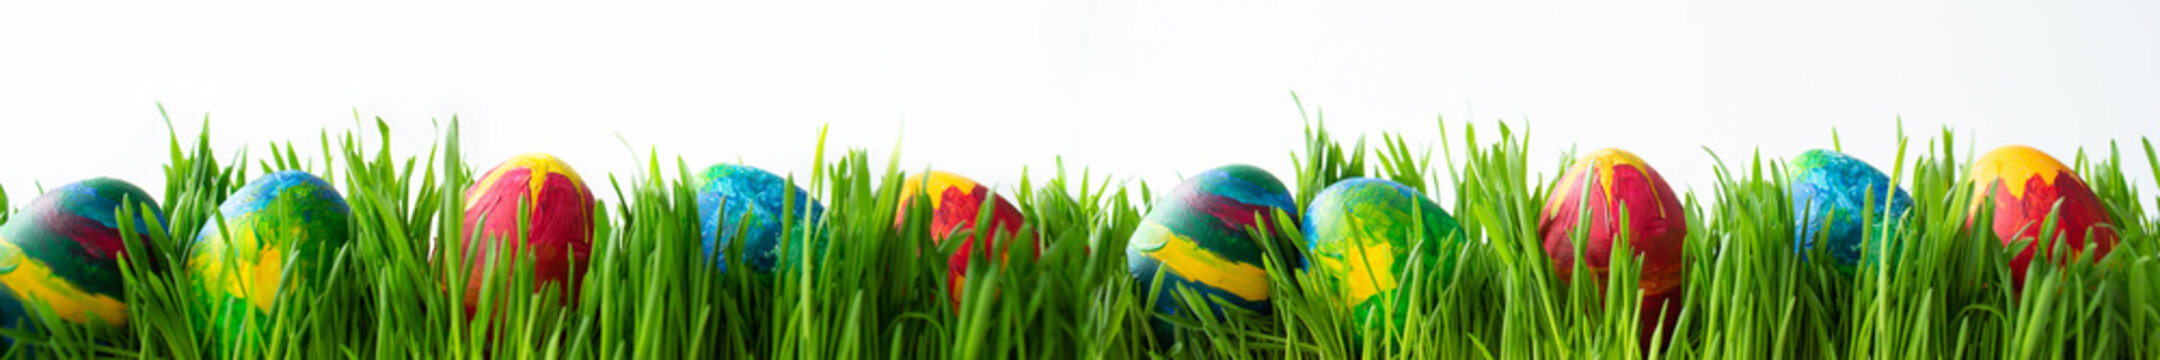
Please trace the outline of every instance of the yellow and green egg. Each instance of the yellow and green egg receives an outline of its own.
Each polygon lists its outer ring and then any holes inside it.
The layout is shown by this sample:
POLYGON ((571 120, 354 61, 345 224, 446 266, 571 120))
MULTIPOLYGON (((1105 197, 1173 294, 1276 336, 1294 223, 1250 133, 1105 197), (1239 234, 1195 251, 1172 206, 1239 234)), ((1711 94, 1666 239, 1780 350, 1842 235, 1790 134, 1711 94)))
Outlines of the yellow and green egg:
POLYGON ((222 222, 214 218, 205 224, 189 251, 186 268, 194 282, 195 293, 209 311, 205 320, 218 339, 237 346, 264 338, 261 333, 272 327, 271 314, 277 299, 298 287, 316 288, 330 275, 331 256, 350 239, 348 224, 350 209, 342 197, 328 182, 305 172, 283 171, 263 176, 245 185, 220 205, 219 212, 222 222))
POLYGON ((1337 182, 1318 193, 1308 205, 1303 224, 1303 231, 1309 252, 1304 265, 1308 270, 1330 279, 1338 296, 1350 310, 1361 329, 1379 325, 1370 321, 1374 316, 1385 313, 1399 325, 1403 314, 1410 312, 1401 280, 1413 269, 1444 273, 1454 266, 1452 253, 1461 246, 1463 239, 1455 219, 1419 191, 1392 181, 1370 178, 1354 178, 1337 182))

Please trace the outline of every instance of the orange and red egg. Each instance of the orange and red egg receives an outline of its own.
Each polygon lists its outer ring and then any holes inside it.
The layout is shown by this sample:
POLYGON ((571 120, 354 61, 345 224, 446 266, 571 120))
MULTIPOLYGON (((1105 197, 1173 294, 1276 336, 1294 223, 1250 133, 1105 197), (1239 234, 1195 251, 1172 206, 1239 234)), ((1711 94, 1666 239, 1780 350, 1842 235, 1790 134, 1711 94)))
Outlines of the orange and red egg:
POLYGON ((1589 221, 1584 248, 1585 266, 1602 285, 1615 247, 1614 241, 1624 233, 1628 235, 1633 254, 1642 257, 1642 269, 1638 286, 1644 292, 1639 315, 1644 343, 1660 322, 1668 331, 1677 321, 1682 299, 1684 274, 1683 247, 1688 225, 1685 210, 1674 192, 1660 174, 1639 157, 1623 150, 1603 148, 1577 160, 1554 186, 1542 211, 1539 225, 1544 247, 1562 279, 1570 279, 1577 260, 1574 254, 1573 232, 1585 221, 1589 221))
MULTIPOLYGON (((930 201, 930 228, 932 241, 942 244, 951 235, 963 233, 959 249, 952 254, 947 265, 952 303, 956 310, 964 291, 965 275, 970 260, 977 249, 1003 249, 998 241, 1012 241, 1020 237, 1020 228, 1024 220, 1018 209, 1005 199, 992 193, 990 188, 958 174, 940 171, 930 171, 926 174, 909 177, 902 188, 899 214, 895 219, 896 228, 905 222, 913 200, 921 193, 930 201), (990 203, 988 224, 976 224, 986 203, 990 203)), ((1033 254, 1040 255, 1032 241, 1020 240, 1033 254)), ((990 258, 1001 258, 995 254, 990 258)))
POLYGON ((1992 228, 2004 245, 2012 245, 2021 240, 2030 241, 2010 261, 2014 284, 2022 284, 2026 270, 2039 248, 2043 223, 2059 202, 2058 222, 2053 232, 2045 235, 2056 247, 2069 250, 2070 254, 2042 253, 2036 255, 2057 259, 2082 253, 2089 241, 2093 243, 2093 254, 2084 254, 2095 261, 2109 254, 2118 239, 2107 211, 2093 191, 2070 168, 2044 152, 2025 145, 2010 145, 1998 148, 1982 156, 1972 166, 1969 179, 1976 186, 1969 211, 1968 227, 1985 205, 1993 209, 1992 228))

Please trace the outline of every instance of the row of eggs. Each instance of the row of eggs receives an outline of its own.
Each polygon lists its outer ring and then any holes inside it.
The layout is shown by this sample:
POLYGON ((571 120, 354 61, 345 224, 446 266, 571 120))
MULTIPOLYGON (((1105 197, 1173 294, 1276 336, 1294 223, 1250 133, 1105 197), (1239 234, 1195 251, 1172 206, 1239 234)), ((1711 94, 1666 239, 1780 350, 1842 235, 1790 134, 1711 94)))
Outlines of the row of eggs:
MULTIPOLYGON (((1253 310, 1264 310, 1269 292, 1262 247, 1247 229, 1273 234, 1272 214, 1279 212, 1303 231, 1310 256, 1298 265, 1338 279, 1347 302, 1361 321, 1382 304, 1373 300, 1400 301, 1395 275, 1414 260, 1449 267, 1439 249, 1466 237, 1447 212, 1415 190, 1387 180, 1360 178, 1329 185, 1301 213, 1280 181, 1257 167, 1234 165, 1210 170, 1185 181, 1153 205, 1127 247, 1128 271, 1143 282, 1155 278, 1253 310)), ((128 238, 147 239, 145 232, 121 236, 114 214, 123 202, 149 203, 149 194, 123 181, 101 178, 70 184, 43 195, 0 230, 0 322, 24 317, 24 298, 38 298, 64 320, 119 325, 126 321, 117 261, 128 238)), ((227 305, 215 324, 234 327, 242 311, 268 311, 290 252, 299 254, 294 273, 306 279, 323 271, 316 260, 348 239, 348 205, 328 183, 304 172, 272 172, 247 184, 219 207, 226 227, 206 226, 191 249, 186 268, 199 274, 197 292, 227 305)), ((1677 306, 1684 269, 1680 254, 1688 223, 1675 194, 1656 171, 1632 153, 1608 148, 1582 157, 1554 185, 1538 225, 1546 249, 1564 279, 1575 266, 1571 232, 1587 220, 1586 267, 1603 275, 1625 210, 1636 254, 1643 257, 1644 314, 1677 314, 1653 304, 1677 306)), ((566 296, 574 296, 590 248, 594 197, 576 172, 559 159, 542 153, 515 157, 490 170, 467 191, 465 239, 515 236, 520 204, 532 204, 525 244, 535 259, 535 282, 559 282, 566 296)), ((2031 147, 2008 146, 1989 153, 1974 164, 1970 180, 1983 187, 1974 193, 1973 210, 1992 203, 1995 229, 2005 243, 2039 236, 2038 223, 2059 200, 2062 205, 2056 234, 2075 252, 2090 238, 2102 257, 2116 241, 2105 212, 2094 193, 2062 163, 2031 147)), ((825 210, 804 190, 771 173, 752 167, 722 164, 707 168, 697 179, 702 244, 709 255, 741 238, 746 265, 767 272, 783 263, 784 239, 801 238, 801 227, 783 227, 776 213, 814 222, 825 210)), ((1814 149, 1793 159, 1792 198, 1797 219, 1796 249, 1805 249, 1821 238, 1839 265, 1849 267, 1859 259, 1861 233, 1883 231, 1859 219, 1863 204, 1901 215, 1912 200, 1878 170, 1848 155, 1814 149)), ((1023 219, 1017 208, 987 187, 955 174, 934 171, 906 180, 898 225, 917 196, 928 198, 933 241, 975 229, 980 209, 990 209, 986 234, 966 236, 948 266, 955 306, 972 249, 996 248, 991 239, 1017 238, 1023 219)), ((2029 246, 2012 261, 2013 273, 2021 277, 2035 250, 2029 246)), ((480 266, 465 294, 468 313, 478 297, 480 266)), ((1163 291, 1157 310, 1175 314, 1174 292, 1163 291)), ((490 248, 467 245, 469 261, 485 261, 490 248)), ((137 223, 163 220, 155 206, 148 206, 137 223)))
MULTIPOLYGON (((1209 170, 1179 185, 1151 208, 1127 247, 1128 270, 1143 283, 1162 278, 1156 311, 1174 314, 1181 308, 1170 287, 1183 287, 1220 303, 1266 312, 1269 288, 1261 242, 1250 230, 1278 239, 1275 212, 1302 230, 1310 257, 1299 265, 1335 280, 1346 306, 1360 323, 1395 301, 1393 316, 1402 316, 1396 275, 1407 264, 1420 261, 1440 270, 1453 266, 1439 249, 1462 245, 1464 235, 1449 214, 1413 189, 1384 179, 1352 178, 1327 186, 1312 199, 1301 219, 1287 189, 1274 176, 1252 166, 1234 165, 1209 170)), ((1620 149, 1603 149, 1579 158, 1551 188, 1537 226, 1545 249, 1562 280, 1569 278, 1576 262, 1574 235, 1584 235, 1583 265, 1601 279, 1607 271, 1616 238, 1629 233, 1634 255, 1643 259, 1639 285, 1643 295, 1640 321, 1645 329, 1676 323, 1685 275, 1683 249, 1689 221, 1679 199, 1659 173, 1638 156, 1620 149)), ((2005 245, 2040 237, 2040 223, 2060 200, 2059 225, 2050 237, 2076 253, 2091 239, 2097 260, 2111 249, 2116 237, 2094 192, 2059 161, 2031 147, 2013 145, 1994 150, 1974 163, 1969 180, 1977 186, 1970 211, 1977 214, 1985 206, 1993 207, 1993 229, 2005 245)), ((1865 232, 1883 233, 1885 221, 1862 221, 1864 210, 1901 217, 1912 200, 1882 172, 1855 158, 1835 151, 1810 150, 1793 159, 1790 196, 1796 218, 1795 251, 1807 251, 1820 238, 1840 269, 1850 271, 1859 260, 1865 232)), ((2019 284, 2037 246, 2026 246, 2010 263, 2019 284)))
MULTIPOLYGON (((69 184, 44 194, 0 229, 0 328, 29 317, 28 299, 41 301, 61 320, 117 327, 128 321, 120 265, 128 241, 148 244, 147 223, 164 228, 163 217, 147 192, 122 180, 99 178, 69 184), (122 236, 115 213, 122 208, 141 209, 133 234, 122 236)), ((221 304, 211 323, 227 335, 244 336, 243 320, 252 312, 258 315, 269 312, 287 268, 299 279, 321 279, 331 252, 349 240, 350 207, 328 182, 304 171, 280 171, 257 178, 236 191, 218 208, 221 219, 210 220, 187 251, 186 269, 195 275, 193 289, 206 304, 221 304)), ((595 199, 577 172, 557 157, 539 153, 516 156, 486 171, 465 193, 463 246, 468 264, 489 264, 496 246, 473 246, 472 240, 501 241, 524 233, 524 241, 513 248, 533 257, 535 286, 553 283, 568 299, 576 296, 590 252, 595 199)), ((802 226, 783 228, 781 214, 791 207, 795 218, 815 222, 824 208, 784 178, 754 167, 723 164, 708 168, 695 179, 702 246, 710 257, 741 237, 745 264, 765 273, 782 263, 783 239, 801 238, 802 226)), ((998 230, 995 240, 1017 236, 1021 219, 1017 208, 985 187, 958 175, 936 171, 911 179, 902 196, 926 193, 932 208, 931 230, 935 241, 973 228, 975 210, 985 203, 994 203, 989 229, 998 230)), ((474 312, 488 267, 473 265, 463 296, 467 316, 474 312)), ((949 274, 957 289, 976 237, 971 234, 951 260, 954 270, 949 274)))

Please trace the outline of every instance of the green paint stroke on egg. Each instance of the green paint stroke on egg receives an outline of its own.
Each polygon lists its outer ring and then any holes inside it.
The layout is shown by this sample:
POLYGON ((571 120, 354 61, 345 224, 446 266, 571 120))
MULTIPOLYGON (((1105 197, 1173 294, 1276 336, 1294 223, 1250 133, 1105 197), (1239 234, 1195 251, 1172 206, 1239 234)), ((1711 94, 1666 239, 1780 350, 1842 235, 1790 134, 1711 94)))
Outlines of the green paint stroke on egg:
POLYGON ((342 197, 324 180, 301 171, 281 171, 264 176, 245 185, 220 206, 224 227, 214 218, 204 226, 192 248, 187 267, 195 279, 194 288, 200 300, 215 313, 207 321, 219 337, 233 347, 260 340, 254 334, 270 330, 268 314, 287 281, 281 277, 288 273, 297 278, 290 285, 316 287, 328 277, 330 257, 349 240, 349 207, 342 197))
MULTIPOLYGON (((5 225, 0 225, 0 281, 26 301, 35 300, 45 302, 60 319, 76 323, 88 323, 94 320, 108 326, 121 326, 126 324, 125 290, 119 263, 125 255, 127 238, 147 247, 149 226, 163 228, 163 217, 148 193, 126 182, 108 178, 98 178, 68 184, 38 197, 32 204, 13 215, 5 225), (126 237, 119 233, 118 213, 123 203, 140 212, 134 220, 135 232, 126 237)), ((151 257, 153 270, 162 267, 151 257)), ((0 314, 7 317, 22 317, 26 314, 0 314)))
POLYGON ((1418 191, 1392 181, 1370 178, 1354 178, 1341 181, 1324 189, 1313 199, 1306 213, 1303 229, 1310 255, 1304 267, 1335 280, 1342 299, 1362 328, 1372 314, 1393 308, 1389 315, 1399 324, 1407 306, 1405 293, 1396 290, 1404 280, 1399 276, 1414 262, 1423 263, 1429 274, 1449 274, 1454 266, 1454 257, 1448 255, 1461 248, 1464 238, 1455 219, 1418 191), (1394 302, 1392 308, 1376 298, 1394 302))

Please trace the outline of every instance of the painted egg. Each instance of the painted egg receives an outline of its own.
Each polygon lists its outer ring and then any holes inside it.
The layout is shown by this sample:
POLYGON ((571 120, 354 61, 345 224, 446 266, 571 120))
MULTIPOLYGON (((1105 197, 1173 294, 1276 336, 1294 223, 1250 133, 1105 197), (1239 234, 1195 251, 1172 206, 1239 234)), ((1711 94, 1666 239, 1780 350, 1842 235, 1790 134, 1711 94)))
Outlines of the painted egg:
MULTIPOLYGON (((2037 149, 2021 145, 1999 147, 1979 158, 1972 166, 1970 179, 1976 186, 1969 211, 1979 215, 1982 206, 1993 206, 1993 229, 2005 246, 2019 240, 2040 239, 2042 225, 2058 202, 2060 206, 2055 232, 2046 236, 2067 241, 2054 244, 2077 254, 2083 250, 2088 240, 2095 242, 2095 253, 2085 255, 2096 261, 2110 252, 2117 241, 2117 236, 2108 213, 2094 192, 2070 169, 2056 159, 2037 149)), ((2034 257, 2038 242, 2029 242, 2010 262, 2014 284, 2022 284, 2027 267, 2034 257)), ((2058 255, 2042 254, 2051 258, 2065 258, 2058 255)))
POLYGON ((555 286, 562 294, 565 302, 576 298, 588 260, 593 231, 595 199, 578 174, 561 160, 549 154, 533 153, 513 157, 488 171, 466 191, 463 231, 463 247, 471 273, 465 295, 465 304, 468 316, 475 311, 488 268, 493 262, 494 243, 508 243, 503 249, 521 245, 520 252, 532 258, 535 291, 541 286, 555 286), (529 222, 524 230, 519 228, 521 204, 530 208, 529 222), (529 233, 521 244, 513 242, 522 230, 529 233), (491 246, 473 246, 476 237, 491 246))
MULTIPOLYGON (((1298 211, 1290 194, 1279 180, 1262 169, 1247 165, 1230 165, 1209 170, 1188 179, 1156 201, 1133 234, 1126 250, 1128 270, 1143 288, 1151 286, 1158 275, 1162 278, 1155 311, 1175 316, 1181 307, 1175 289, 1185 288, 1207 297, 1221 299, 1240 308, 1265 312, 1269 298, 1269 279, 1265 271, 1265 247, 1247 229, 1254 228, 1267 233, 1273 239, 1280 239, 1279 224, 1270 221, 1277 210, 1290 217, 1284 220, 1295 222, 1298 211)), ((1220 310, 1220 304, 1210 302, 1210 306, 1220 310)))
MULTIPOLYGON (((32 310, 28 307, 14 291, 4 286, 0 286, 0 328, 15 329, 18 325, 34 323, 28 317, 32 310)), ((5 349, 14 344, 14 338, 10 336, 0 336, 0 349, 5 349)))
POLYGON ((1864 238, 1868 234, 1882 234, 1886 218, 1894 226, 1896 217, 1901 216, 1911 205, 1911 198, 1904 190, 1896 188, 1887 175, 1857 158, 1835 151, 1817 149, 1804 152, 1792 160, 1791 182, 1789 193, 1798 230, 1795 234, 1795 251, 1804 254, 1820 239, 1824 240, 1826 250, 1836 260, 1837 268, 1848 273, 1852 271, 1863 253, 1864 238), (1862 219, 1862 211, 1873 213, 1872 221, 1862 219))
POLYGON ((195 279, 196 290, 204 304, 216 310, 210 323, 223 338, 235 344, 249 343, 254 334, 271 328, 261 319, 267 319, 286 274, 297 277, 294 281, 317 282, 327 279, 332 255, 350 239, 349 225, 350 209, 340 194, 327 182, 309 173, 298 171, 279 171, 256 179, 232 194, 219 208, 223 223, 214 218, 204 225, 190 251, 187 267, 195 279), (258 322, 253 329, 244 325, 251 312, 258 322))
POLYGON ((1634 154, 1619 149, 1602 149, 1578 159, 1558 181, 1549 194, 1539 225, 1544 246, 1561 280, 1570 279, 1576 262, 1571 234, 1587 220, 1588 226, 1584 247, 1585 266, 1602 285, 1608 270, 1616 238, 1628 233, 1634 255, 1641 257, 1641 271, 1638 285, 1643 294, 1639 316, 1642 343, 1648 344, 1662 313, 1665 330, 1677 322, 1683 294, 1682 284, 1684 275, 1683 248, 1688 225, 1685 211, 1675 194, 1659 173, 1634 154), (1586 208, 1588 219, 1582 218, 1586 208), (1623 214, 1628 221, 1622 224, 1623 214))
MULTIPOLYGON (((926 175, 910 176, 902 188, 899 214, 894 221, 896 226, 903 224, 912 202, 919 192, 926 194, 930 202, 930 229, 933 241, 941 243, 954 234, 964 232, 970 234, 961 239, 960 248, 949 258, 948 275, 951 286, 950 295, 956 310, 964 291, 965 274, 972 252, 979 248, 990 249, 1000 248, 997 242, 1018 238, 1024 218, 1017 208, 1003 198, 991 193, 990 189, 960 175, 939 171, 929 171, 926 175), (985 202, 994 202, 987 227, 996 234, 992 237, 975 225, 985 202), (978 244, 977 238, 990 239, 978 244)), ((1030 250, 1039 253, 1032 241, 1027 241, 1030 250)))
POLYGON ((1363 325, 1372 314, 1387 309, 1382 301, 1394 302, 1392 315, 1398 322, 1405 311, 1404 294, 1393 291, 1399 286, 1396 276, 1415 260, 1436 271, 1452 268, 1454 258, 1443 253, 1444 241, 1461 245, 1463 237, 1454 218, 1420 192, 1396 182, 1371 178, 1354 178, 1338 182, 1324 189, 1312 199, 1305 214, 1303 231, 1310 255, 1306 260, 1305 267, 1336 280, 1358 323, 1363 325))
MULTIPOLYGON (((823 206, 810 199, 807 191, 791 184, 784 178, 757 168, 736 165, 720 164, 705 169, 698 181, 697 204, 700 221, 703 248, 709 258, 715 259, 737 239, 742 239, 743 260, 758 272, 770 272, 781 259, 782 251, 802 251, 793 246, 781 246, 802 238, 802 232, 810 226, 803 223, 805 214, 813 224, 824 212, 823 206), (797 222, 797 227, 783 229, 783 219, 797 222), (784 219, 780 216, 790 205, 794 211, 784 219), (788 198, 789 191, 793 191, 792 204, 788 198)), ((794 263, 797 256, 789 255, 785 262, 794 263)), ((725 262, 715 261, 725 271, 725 262)))
MULTIPOLYGON (((126 182, 108 178, 97 178, 69 184, 40 196, 30 205, 15 213, 0 230, 0 279, 24 305, 33 299, 46 303, 58 318, 74 323, 93 323, 116 327, 126 325, 127 319, 125 287, 120 262, 126 254, 126 239, 132 238, 141 246, 148 246, 149 236, 145 225, 155 222, 159 228, 164 228, 163 215, 146 192, 126 182), (120 234, 117 212, 124 204, 137 211, 134 234, 120 234)), ((7 318, 28 318, 28 314, 0 314, 7 318)))

